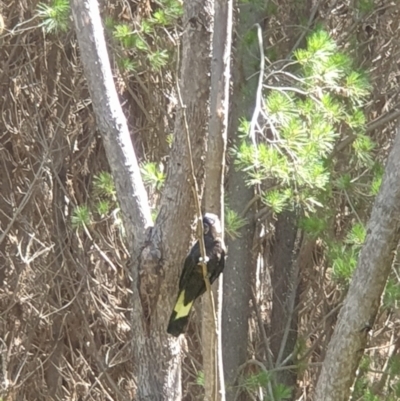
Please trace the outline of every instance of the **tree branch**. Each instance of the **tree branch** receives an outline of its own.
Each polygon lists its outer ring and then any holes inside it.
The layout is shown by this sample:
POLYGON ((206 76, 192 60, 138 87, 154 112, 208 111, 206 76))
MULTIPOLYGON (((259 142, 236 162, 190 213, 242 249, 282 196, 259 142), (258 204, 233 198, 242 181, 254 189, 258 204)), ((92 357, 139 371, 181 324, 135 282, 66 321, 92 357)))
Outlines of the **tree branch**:
POLYGON ((381 188, 375 201, 367 229, 367 236, 359 257, 358 264, 353 276, 347 295, 337 321, 334 333, 328 347, 327 353, 317 385, 315 399, 321 401, 327 401, 348 400, 350 392, 350 388, 354 380, 357 367, 367 342, 367 334, 373 325, 379 308, 381 296, 389 274, 400 238, 400 129, 398 133, 391 151, 389 155, 381 188))
MULTIPOLYGON (((215 0, 214 5, 214 19, 211 72, 210 113, 209 132, 206 159, 206 177, 204 205, 206 211, 214 213, 220 217, 223 237, 224 229, 224 182, 229 106, 230 62, 232 35, 232 16, 233 0, 215 0)), ((202 336, 203 362, 205 378, 205 398, 225 401, 225 387, 222 355, 221 330, 222 294, 223 276, 221 276, 213 290, 215 303, 203 301, 202 318, 202 336)))
POLYGON ((152 220, 146 191, 142 180, 138 163, 132 144, 126 120, 121 107, 114 83, 108 56, 97 0, 71 0, 71 8, 80 50, 81 58, 91 97, 94 111, 116 187, 117 195, 121 208, 124 225, 128 235, 128 244, 132 253, 135 239, 136 245, 143 243, 145 239, 145 229, 152 224, 152 220))

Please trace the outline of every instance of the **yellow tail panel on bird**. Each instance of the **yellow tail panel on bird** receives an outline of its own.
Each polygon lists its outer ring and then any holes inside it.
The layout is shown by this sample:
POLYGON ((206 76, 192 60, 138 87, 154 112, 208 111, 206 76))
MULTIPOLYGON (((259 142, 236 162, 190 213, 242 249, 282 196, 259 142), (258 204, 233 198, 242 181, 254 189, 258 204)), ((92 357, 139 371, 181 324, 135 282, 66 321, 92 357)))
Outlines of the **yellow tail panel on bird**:
POLYGON ((186 306, 184 303, 185 295, 185 290, 183 290, 179 295, 179 296, 174 308, 174 312, 176 312, 176 314, 174 317, 175 320, 189 315, 191 308, 193 304, 193 301, 189 302, 186 306))

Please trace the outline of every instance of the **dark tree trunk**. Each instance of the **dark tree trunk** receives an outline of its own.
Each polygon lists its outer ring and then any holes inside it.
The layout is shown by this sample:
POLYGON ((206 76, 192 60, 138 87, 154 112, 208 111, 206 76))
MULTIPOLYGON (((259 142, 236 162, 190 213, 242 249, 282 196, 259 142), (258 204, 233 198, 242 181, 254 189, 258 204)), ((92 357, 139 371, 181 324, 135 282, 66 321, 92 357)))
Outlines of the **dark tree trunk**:
MULTIPOLYGON (((268 332, 270 339, 270 345, 275 364, 280 365, 293 350, 294 350, 297 338, 297 317, 298 291, 299 267, 297 257, 299 244, 298 241, 298 230, 297 226, 298 218, 295 212, 283 212, 278 218, 275 228, 275 234, 270 258, 270 262, 272 269, 271 278, 272 300, 272 307, 271 318, 268 332)), ((296 373, 288 370, 282 370, 277 373, 276 377, 276 381, 290 387, 294 387, 296 380, 296 373)), ((292 365, 291 361, 285 365, 292 365)))
MULTIPOLYGON (((254 267, 252 250, 255 226, 252 222, 254 212, 252 208, 246 216, 248 224, 240 230, 239 237, 233 240, 227 237, 228 257, 224 275, 223 286, 224 292, 222 322, 222 332, 224 365, 227 400, 235 399, 236 390, 234 386, 238 375, 238 368, 247 360, 248 328, 248 321, 250 314, 250 303, 252 287, 252 271, 254 267)), ((241 42, 244 36, 257 22, 261 22, 264 16, 254 4, 247 3, 242 6, 238 16, 236 29, 237 33, 236 42, 237 55, 233 65, 233 79, 234 85, 232 95, 230 122, 228 137, 231 145, 237 145, 241 139, 238 134, 239 119, 243 118, 251 119, 254 108, 259 69, 259 64, 255 61, 254 56, 259 55, 258 42, 250 46, 241 42)), ((245 184, 246 174, 235 169, 232 162, 229 168, 227 191, 227 199, 229 199, 229 207, 240 215, 254 196, 254 191, 245 184)))

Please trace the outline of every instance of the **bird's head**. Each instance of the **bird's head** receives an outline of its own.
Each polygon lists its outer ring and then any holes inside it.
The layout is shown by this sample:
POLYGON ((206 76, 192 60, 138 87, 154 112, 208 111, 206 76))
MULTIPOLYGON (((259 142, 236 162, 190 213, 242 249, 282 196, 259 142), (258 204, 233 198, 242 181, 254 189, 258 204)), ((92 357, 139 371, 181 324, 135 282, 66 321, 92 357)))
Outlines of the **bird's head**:
POLYGON ((203 225, 204 235, 210 235, 214 237, 218 237, 221 236, 222 232, 220 220, 216 214, 208 213, 206 213, 203 217, 203 225))

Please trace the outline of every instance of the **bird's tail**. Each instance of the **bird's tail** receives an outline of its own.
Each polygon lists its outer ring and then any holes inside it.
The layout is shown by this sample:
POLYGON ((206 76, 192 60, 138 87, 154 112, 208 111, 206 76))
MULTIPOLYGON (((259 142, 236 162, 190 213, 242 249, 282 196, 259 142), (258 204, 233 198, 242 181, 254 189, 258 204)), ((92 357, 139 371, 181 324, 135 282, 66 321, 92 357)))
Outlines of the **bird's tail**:
POLYGON ((185 290, 182 290, 179 294, 168 324, 167 332, 173 336, 177 337, 184 332, 189 320, 190 312, 194 301, 190 301, 185 304, 185 290))

